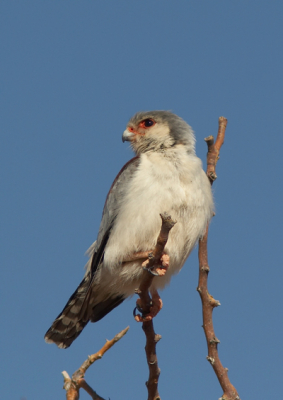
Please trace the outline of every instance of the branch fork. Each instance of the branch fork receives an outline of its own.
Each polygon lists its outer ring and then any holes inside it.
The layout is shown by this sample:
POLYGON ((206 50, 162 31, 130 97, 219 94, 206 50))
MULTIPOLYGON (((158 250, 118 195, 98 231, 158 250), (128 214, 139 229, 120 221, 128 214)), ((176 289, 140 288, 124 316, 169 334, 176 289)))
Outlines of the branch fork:
POLYGON ((93 400, 105 400, 94 391, 87 383, 84 378, 84 376, 88 368, 96 361, 102 358, 105 352, 107 351, 118 341, 126 334, 129 329, 129 326, 119 333, 111 340, 107 340, 104 346, 96 353, 88 357, 80 367, 77 371, 75 371, 71 378, 67 372, 63 370, 62 374, 64 378, 64 385, 63 387, 66 391, 66 400, 79 400, 79 391, 81 387, 91 396, 93 400))

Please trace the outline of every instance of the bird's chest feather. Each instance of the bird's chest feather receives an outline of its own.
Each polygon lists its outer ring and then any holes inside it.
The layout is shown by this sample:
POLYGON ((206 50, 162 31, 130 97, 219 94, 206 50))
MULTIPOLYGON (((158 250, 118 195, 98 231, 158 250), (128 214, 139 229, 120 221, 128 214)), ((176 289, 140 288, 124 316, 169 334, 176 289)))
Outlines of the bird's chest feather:
POLYGON ((134 252, 152 250, 155 246, 156 241, 161 225, 160 212, 168 212, 177 222, 170 234, 166 249, 171 258, 172 271, 180 269, 198 237, 202 234, 207 220, 207 195, 203 189, 203 173, 200 160, 194 156, 188 156, 186 152, 177 155, 172 152, 172 154, 154 153, 147 153, 142 155, 140 164, 134 176, 129 183, 105 252, 105 263, 112 266, 134 252))

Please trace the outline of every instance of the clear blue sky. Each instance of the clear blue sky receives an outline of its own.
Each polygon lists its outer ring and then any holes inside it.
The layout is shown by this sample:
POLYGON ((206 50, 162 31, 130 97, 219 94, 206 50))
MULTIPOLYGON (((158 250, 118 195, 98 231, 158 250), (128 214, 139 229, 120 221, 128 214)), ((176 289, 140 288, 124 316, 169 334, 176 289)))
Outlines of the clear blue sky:
MULTIPOLYGON (((100 1, 94 0, 72 1, 3 1, 0 6, 1 58, 0 65, 1 87, 1 306, 1 400, 43 400, 64 398, 62 370, 73 373, 87 356, 96 351, 119 331, 130 325, 128 335, 88 371, 86 379, 105 399, 146 399, 145 381, 148 375, 144 354, 144 336, 140 325, 134 322, 132 315, 135 299, 127 301, 97 324, 90 324, 68 350, 61 350, 44 342, 43 335, 81 280, 86 259, 84 253, 96 237, 106 194, 117 172, 133 156, 128 145, 121 142, 121 135, 129 118, 137 111, 156 109, 172 110, 186 120, 196 132, 198 154, 205 162, 206 146, 202 138, 217 132, 217 122, 220 114, 228 118, 227 136, 217 169, 218 179, 214 187, 217 214, 211 225, 209 241, 209 291, 223 305, 214 311, 215 331, 220 340, 219 353, 224 366, 229 368, 229 377, 243 399, 279 398, 282 393, 282 281, 282 79, 283 1, 152 1, 100 1)), ((207 350, 202 327, 200 298, 196 291, 198 271, 196 250, 163 294, 164 308, 155 321, 156 332, 163 336, 157 350, 161 369, 160 392, 163 400, 175 398, 218 399, 223 393, 206 358, 207 350)), ((81 400, 90 398, 82 392, 81 400)))

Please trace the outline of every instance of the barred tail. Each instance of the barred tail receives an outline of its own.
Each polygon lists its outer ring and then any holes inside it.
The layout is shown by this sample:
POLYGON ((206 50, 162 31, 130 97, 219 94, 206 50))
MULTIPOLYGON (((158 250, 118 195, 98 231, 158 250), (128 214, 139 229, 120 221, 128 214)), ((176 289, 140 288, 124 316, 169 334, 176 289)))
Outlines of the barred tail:
POLYGON ((45 335, 45 341, 48 343, 55 343, 60 348, 68 348, 76 338, 77 338, 89 321, 96 322, 101 319, 113 309, 124 301, 125 297, 121 295, 107 296, 104 300, 97 303, 95 301, 95 293, 99 291, 99 286, 90 287, 90 273, 82 281, 77 289, 70 298, 63 310, 55 320, 45 335))

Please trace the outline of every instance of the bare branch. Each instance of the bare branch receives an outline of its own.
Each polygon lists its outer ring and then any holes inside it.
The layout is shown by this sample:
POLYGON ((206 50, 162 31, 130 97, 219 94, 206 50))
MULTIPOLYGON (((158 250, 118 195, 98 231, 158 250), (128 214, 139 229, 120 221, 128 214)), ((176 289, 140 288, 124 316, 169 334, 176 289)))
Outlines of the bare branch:
MULTIPOLYGON (((208 350, 207 360, 209 361, 213 368, 221 386, 224 392, 221 400, 241 400, 235 388, 231 383, 228 377, 228 369, 223 367, 220 361, 218 354, 217 346, 220 341, 217 338, 214 331, 212 318, 212 314, 214 307, 220 306, 220 302, 216 300, 209 294, 207 286, 208 274, 209 270, 207 248, 208 226, 207 227, 206 232, 203 238, 199 242, 199 250, 198 254, 199 258, 199 279, 197 291, 199 292, 202 302, 203 322, 203 326, 207 342, 208 350)), ((219 117, 219 128, 215 145, 213 136, 210 136, 205 139, 208 147, 207 160, 207 175, 212 185, 217 176, 215 170, 216 165, 219 158, 219 152, 221 147, 224 142, 225 130, 227 123, 227 119, 223 117, 219 117)))
POLYGON ((81 388, 82 388, 91 396, 93 400, 105 400, 97 394, 87 383, 84 379, 81 379, 79 383, 81 388))
POLYGON ((107 340, 104 346, 96 353, 88 357, 77 371, 75 371, 71 379, 66 370, 62 372, 64 379, 64 385, 63 387, 66 391, 66 400, 79 400, 79 389, 82 388, 91 396, 93 400, 105 400, 96 393, 87 383, 84 378, 85 373, 87 370, 96 360, 101 359, 105 352, 107 351, 118 341, 126 334, 129 329, 129 326, 119 333, 110 341, 107 340))
POLYGON ((160 373, 160 370, 158 366, 158 361, 156 351, 156 346, 157 342, 161 339, 161 335, 155 333, 153 324, 153 320, 143 322, 142 328, 146 336, 146 342, 145 349, 146 355, 149 371, 149 376, 148 380, 146 384, 148 391, 148 400, 161 400, 158 390, 158 381, 160 373))
MULTIPOLYGON (((150 271, 151 268, 158 263, 162 255, 167 242, 169 233, 176 222, 166 213, 161 214, 162 224, 161 228, 154 251, 148 256, 149 262, 145 271, 144 272, 142 281, 137 292, 140 298, 140 305, 144 315, 150 313, 151 301, 149 293, 149 289, 154 276, 150 271)), ((156 344, 162 337, 154 332, 153 320, 148 321, 144 320, 142 327, 146 336, 146 344, 145 349, 149 372, 149 378, 146 384, 148 391, 148 400, 161 400, 158 390, 158 381, 160 373, 160 368, 159 370, 156 349, 156 344)))
POLYGON ((107 351, 118 341, 126 334, 129 329, 129 327, 127 327, 119 333, 111 340, 109 341, 107 340, 104 346, 96 353, 88 357, 88 358, 81 366, 72 376, 72 379, 79 379, 84 377, 85 373, 90 366, 91 365, 96 361, 99 359, 101 359, 105 352, 107 351))
POLYGON ((212 135, 204 139, 206 142, 208 147, 207 160, 207 175, 211 183, 211 185, 215 179, 216 181, 217 177, 215 170, 217 162, 219 158, 219 154, 221 146, 224 144, 225 132, 226 127, 228 122, 226 118, 222 117, 219 117, 219 126, 217 138, 215 144, 214 143, 214 138, 212 135))

